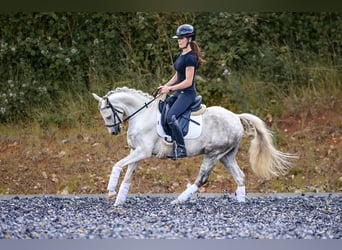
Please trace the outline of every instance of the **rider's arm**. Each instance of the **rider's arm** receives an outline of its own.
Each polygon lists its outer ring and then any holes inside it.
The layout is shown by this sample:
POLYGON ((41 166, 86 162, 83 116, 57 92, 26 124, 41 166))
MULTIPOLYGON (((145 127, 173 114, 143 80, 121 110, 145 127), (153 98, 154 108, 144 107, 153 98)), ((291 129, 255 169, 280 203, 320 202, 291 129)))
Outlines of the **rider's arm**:
POLYGON ((159 87, 158 88, 159 92, 162 93, 166 93, 170 92, 172 87, 171 86, 175 84, 177 81, 177 71, 170 80, 165 84, 159 87))
POLYGON ((164 86, 170 86, 174 85, 177 81, 177 72, 175 72, 175 74, 173 76, 164 86))
POLYGON ((187 66, 185 70, 185 74, 186 78, 181 82, 177 84, 170 87, 170 91, 173 91, 187 88, 191 86, 192 84, 195 72, 195 67, 191 66, 187 66))

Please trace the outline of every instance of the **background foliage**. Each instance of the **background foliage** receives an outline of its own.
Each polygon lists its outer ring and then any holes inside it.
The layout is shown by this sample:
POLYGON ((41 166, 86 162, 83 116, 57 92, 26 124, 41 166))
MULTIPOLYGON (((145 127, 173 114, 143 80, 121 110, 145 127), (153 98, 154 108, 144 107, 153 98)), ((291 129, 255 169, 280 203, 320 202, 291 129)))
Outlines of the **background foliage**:
POLYGON ((267 112, 269 101, 263 107, 259 104, 266 100, 273 102, 288 95, 291 89, 314 85, 319 81, 326 81, 324 72, 331 71, 340 80, 342 61, 342 13, 228 13, 224 12, 176 13, 78 13, 54 12, 40 13, 4 13, 0 15, 0 122, 9 123, 17 120, 34 119, 43 124, 54 123, 60 126, 70 126, 78 123, 91 124, 90 115, 95 108, 89 92, 104 94, 114 87, 124 85, 151 92, 159 85, 167 80, 173 73, 172 63, 178 52, 176 42, 171 38, 179 24, 192 23, 198 32, 196 38, 200 45, 207 63, 197 74, 197 88, 207 105, 216 105, 229 106, 232 110, 258 113, 267 112), (260 99, 254 100, 250 97, 251 93, 260 99))

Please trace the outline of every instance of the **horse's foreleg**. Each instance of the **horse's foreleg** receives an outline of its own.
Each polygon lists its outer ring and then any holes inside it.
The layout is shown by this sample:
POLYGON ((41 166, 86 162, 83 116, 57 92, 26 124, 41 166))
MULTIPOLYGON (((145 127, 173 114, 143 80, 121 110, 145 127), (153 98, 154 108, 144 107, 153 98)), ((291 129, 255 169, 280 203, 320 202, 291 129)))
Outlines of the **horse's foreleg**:
POLYGON ((210 174, 213 168, 217 161, 217 157, 210 157, 206 155, 205 155, 201 165, 199 173, 197 178, 194 184, 190 185, 188 185, 187 189, 182 193, 173 201, 172 200, 172 204, 183 203, 195 193, 197 192, 199 188, 205 184, 208 180, 210 174))
POLYGON ((121 171, 122 171, 122 167, 116 165, 112 168, 112 170, 108 184, 107 188, 108 192, 108 199, 110 200, 114 199, 115 195, 116 195, 116 191, 115 191, 121 171))
POLYGON ((150 157, 144 151, 140 150, 134 150, 132 149, 129 155, 117 162, 112 169, 112 170, 107 188, 108 192, 108 198, 109 200, 113 200, 116 194, 116 187, 123 167, 132 164, 148 157, 150 157))
POLYGON ((121 184, 114 206, 122 205, 126 200, 129 190, 131 183, 132 176, 134 172, 138 165, 138 162, 136 162, 129 165, 128 166, 125 176, 121 184))
POLYGON ((228 171, 230 172, 234 179, 237 185, 236 195, 237 201, 241 202, 245 202, 245 194, 246 196, 245 187, 245 176, 238 165, 235 158, 237 151, 238 148, 236 148, 220 159, 220 160, 228 171))

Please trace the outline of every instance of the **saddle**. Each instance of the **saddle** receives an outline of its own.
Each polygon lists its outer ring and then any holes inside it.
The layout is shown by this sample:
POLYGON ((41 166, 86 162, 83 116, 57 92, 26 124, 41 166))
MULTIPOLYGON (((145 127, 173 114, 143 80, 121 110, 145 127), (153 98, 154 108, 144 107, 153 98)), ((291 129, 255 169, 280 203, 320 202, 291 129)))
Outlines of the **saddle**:
MULTIPOLYGON (((203 113, 204 112, 200 112, 200 110, 204 109, 206 105, 202 105, 202 96, 198 95, 195 99, 191 106, 178 118, 178 122, 181 129, 184 137, 188 134, 189 128, 189 123, 192 122, 200 126, 201 124, 195 120, 191 119, 191 115, 199 115, 203 113)), ((168 96, 165 100, 160 100, 159 103, 159 110, 161 114, 161 118, 160 119, 161 125, 164 130, 165 134, 171 136, 171 131, 167 123, 166 119, 166 115, 172 105, 176 99, 177 98, 171 95, 172 96, 168 96)))

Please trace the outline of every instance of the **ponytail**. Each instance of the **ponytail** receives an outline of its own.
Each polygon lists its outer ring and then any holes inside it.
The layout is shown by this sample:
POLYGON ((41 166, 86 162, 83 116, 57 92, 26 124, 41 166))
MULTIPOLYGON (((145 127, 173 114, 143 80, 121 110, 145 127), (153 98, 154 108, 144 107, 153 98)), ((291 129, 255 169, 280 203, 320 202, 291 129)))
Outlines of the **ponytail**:
POLYGON ((207 62, 202 58, 201 53, 200 47, 199 46, 196 41, 191 41, 191 48, 194 52, 197 58, 198 68, 199 68, 205 63, 207 62))

